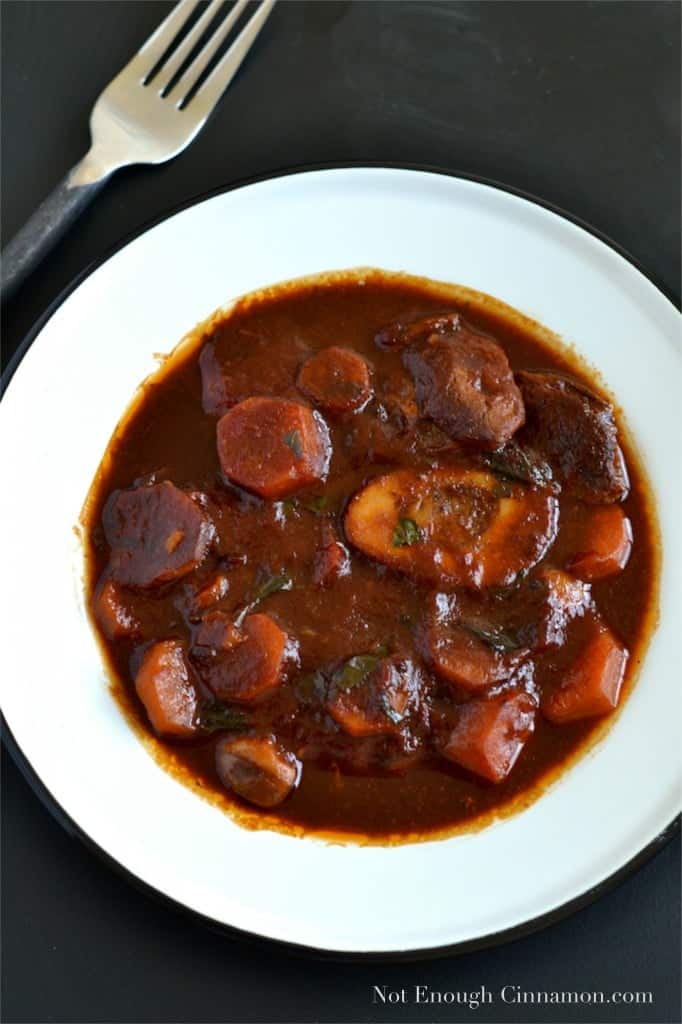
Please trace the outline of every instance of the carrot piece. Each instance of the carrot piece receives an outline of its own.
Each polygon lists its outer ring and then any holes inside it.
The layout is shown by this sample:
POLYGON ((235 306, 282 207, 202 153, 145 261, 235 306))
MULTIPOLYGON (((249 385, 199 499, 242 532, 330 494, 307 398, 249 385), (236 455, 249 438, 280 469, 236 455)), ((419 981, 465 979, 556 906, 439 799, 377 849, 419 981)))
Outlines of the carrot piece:
POLYGON ((203 676, 207 684, 220 700, 251 702, 269 694, 279 684, 286 655, 288 637, 267 614, 253 614, 246 617, 240 627, 243 639, 207 668, 203 676))
POLYGON ((499 698, 473 700, 461 706, 459 718, 442 751, 445 757, 472 772, 494 783, 499 783, 509 775, 534 727, 536 700, 531 694, 522 691, 499 698))
POLYGON ((153 728, 161 736, 189 737, 197 731, 196 723, 198 702, 196 691, 189 677, 189 672, 182 645, 173 639, 155 643, 146 651, 135 680, 136 691, 144 706, 153 728))
POLYGON ((345 732, 354 737, 398 734, 405 724, 411 710, 415 709, 419 703, 423 677, 417 666, 409 659, 396 657, 383 659, 370 655, 358 655, 348 660, 335 674, 326 707, 330 715, 345 732))
POLYGON ((217 448, 222 471, 232 481, 264 498, 277 500, 326 477, 331 455, 331 445, 328 428, 320 415, 307 407, 288 400, 262 397, 254 397, 242 401, 227 412, 217 423, 217 448))
POLYGON ((125 637, 132 637, 138 634, 140 625, 133 613, 127 608, 123 600, 120 589, 114 581, 107 580, 99 588, 95 598, 95 614, 103 630, 109 638, 114 639, 125 637))
POLYGON ((357 353, 337 346, 333 346, 317 353, 305 362, 298 375, 297 386, 310 400, 326 411, 337 414, 362 409, 368 402, 372 393, 370 371, 367 362, 357 353))
POLYGON ((229 590, 229 579, 225 574, 219 573, 214 576, 200 589, 194 593, 193 600, 193 606, 195 610, 202 611, 210 607, 223 599, 229 590))
POLYGON ((111 547, 111 575, 123 585, 146 588, 173 581, 192 572, 205 558, 214 536, 214 527, 209 517, 196 501, 168 480, 152 486, 141 486, 117 492, 107 504, 104 514, 105 535, 111 547))
POLYGON ((617 504, 595 506, 586 520, 579 541, 579 551, 568 564, 568 569, 581 579, 592 581, 621 571, 626 565, 631 553, 633 538, 631 522, 617 504))
POLYGON ((592 638, 565 675, 558 689, 542 700, 542 710, 545 717, 554 724, 562 724, 609 713, 617 707, 628 658, 627 650, 604 624, 598 621, 592 638))

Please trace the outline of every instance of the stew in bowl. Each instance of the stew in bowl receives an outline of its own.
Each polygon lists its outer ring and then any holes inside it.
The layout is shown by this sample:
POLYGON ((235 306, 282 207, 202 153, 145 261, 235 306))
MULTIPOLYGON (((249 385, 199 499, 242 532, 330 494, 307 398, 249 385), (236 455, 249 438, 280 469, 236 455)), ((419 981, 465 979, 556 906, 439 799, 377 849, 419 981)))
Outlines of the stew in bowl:
POLYGON ((243 824, 376 841, 405 841, 477 826, 525 805, 599 737, 629 692, 651 631, 658 570, 657 530, 645 478, 614 405, 594 373, 548 331, 486 295, 403 275, 363 269, 291 282, 245 297, 200 326, 142 387, 110 442, 86 503, 84 521, 88 552, 88 605, 122 706, 172 772, 232 811, 243 824))

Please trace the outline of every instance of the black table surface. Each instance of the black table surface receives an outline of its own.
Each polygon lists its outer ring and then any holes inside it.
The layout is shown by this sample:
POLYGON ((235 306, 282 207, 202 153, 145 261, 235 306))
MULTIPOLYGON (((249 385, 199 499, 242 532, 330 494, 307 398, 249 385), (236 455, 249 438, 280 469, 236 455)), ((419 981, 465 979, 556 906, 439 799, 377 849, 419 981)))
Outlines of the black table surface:
MULTIPOLYGON (((544 198, 588 222, 623 246, 669 291, 678 293, 680 276, 679 4, 672 2, 296 2, 282 0, 217 114, 187 152, 162 168, 129 170, 118 175, 60 246, 2 311, 5 361, 41 313, 76 275, 131 233, 199 193, 280 168, 323 162, 372 161, 438 166, 499 181, 544 198)), ((586 908, 536 934, 498 948, 408 964, 320 962, 272 946, 216 933, 128 884, 61 829, 2 751, 3 1019, 7 1021, 464 1021, 680 1021, 680 836, 632 876, 586 908), (504 984, 528 991, 651 993, 650 1001, 542 1005, 500 1001, 504 984), (412 1003, 415 984, 462 994, 486 988, 496 999, 480 1006, 412 1003), (406 990, 406 1003, 373 1003, 374 985, 406 990)), ((171 6, 164 2, 41 2, 4 0, 2 13, 2 223, 5 242, 87 147, 88 112, 97 94, 171 6)), ((500 865, 513 885, 513 865, 500 865)))

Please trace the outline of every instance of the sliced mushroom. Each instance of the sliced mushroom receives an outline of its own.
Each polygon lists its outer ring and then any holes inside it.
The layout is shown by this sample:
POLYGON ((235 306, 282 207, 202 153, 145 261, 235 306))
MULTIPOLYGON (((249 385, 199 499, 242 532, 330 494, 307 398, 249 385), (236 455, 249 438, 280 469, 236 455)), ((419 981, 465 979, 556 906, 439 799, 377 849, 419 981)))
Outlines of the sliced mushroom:
POLYGON ((409 470, 399 470, 373 480, 353 498, 346 513, 345 528, 349 540, 367 555, 405 573, 440 584, 461 585, 478 588, 511 583, 520 572, 529 570, 542 559, 555 539, 558 523, 558 503, 556 498, 545 491, 510 483, 502 491, 494 475, 481 470, 453 467, 419 473, 409 470))
POLYGON ((273 736, 261 737, 234 737, 226 736, 217 741, 215 752, 216 771, 223 785, 251 803, 264 808, 271 808, 283 802, 299 783, 301 772, 301 763, 292 753, 286 750, 273 736))

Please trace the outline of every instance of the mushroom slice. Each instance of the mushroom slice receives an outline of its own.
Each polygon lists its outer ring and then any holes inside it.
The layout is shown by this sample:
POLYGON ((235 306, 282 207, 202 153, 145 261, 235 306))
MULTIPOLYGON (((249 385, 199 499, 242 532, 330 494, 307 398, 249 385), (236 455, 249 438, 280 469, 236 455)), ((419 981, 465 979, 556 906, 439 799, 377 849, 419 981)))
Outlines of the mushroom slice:
POLYGON ((271 808, 283 802, 297 785, 300 779, 301 767, 300 761, 290 752, 284 749, 274 737, 237 737, 225 736, 216 743, 215 760, 216 770, 223 785, 251 803, 264 808, 271 808))
POLYGON ((493 475, 482 470, 450 466, 421 473, 410 470, 399 470, 374 479, 353 498, 346 513, 345 528, 348 539, 365 554, 395 569, 436 584, 479 588, 510 584, 519 573, 528 571, 544 557, 556 537, 559 507, 556 498, 545 491, 511 483, 503 488, 493 475))

